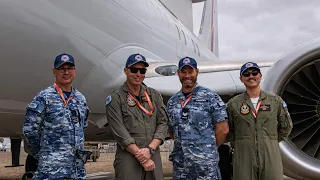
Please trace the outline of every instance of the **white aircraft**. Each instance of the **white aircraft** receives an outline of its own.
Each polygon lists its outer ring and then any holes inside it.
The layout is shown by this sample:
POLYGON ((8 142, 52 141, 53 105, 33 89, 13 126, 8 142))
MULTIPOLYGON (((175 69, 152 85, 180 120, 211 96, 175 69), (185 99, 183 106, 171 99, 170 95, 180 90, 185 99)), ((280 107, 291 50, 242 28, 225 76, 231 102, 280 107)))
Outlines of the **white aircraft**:
MULTIPOLYGON (((112 138, 104 113, 105 98, 125 81, 123 70, 126 59, 130 54, 141 53, 147 57, 147 61, 151 64, 144 82, 162 93, 166 99, 179 90, 180 84, 176 75, 177 64, 179 59, 185 56, 191 56, 199 62, 200 73, 198 79, 199 83, 214 90, 226 101, 231 97, 245 90, 239 79, 239 68, 244 62, 219 61, 216 55, 218 51, 216 10, 216 1, 210 0, 98 0, 91 1, 85 0, 14 0, 1 0, 0 5, 0 75, 1 88, 0 93, 0 137, 10 137, 12 142, 13 166, 19 166, 20 141, 23 137, 22 129, 26 106, 40 90, 52 84, 54 80, 51 71, 53 60, 56 55, 64 52, 72 54, 76 60, 77 76, 73 85, 85 95, 91 110, 90 124, 86 134, 86 141, 106 141, 112 138), (192 3, 205 1, 203 16, 199 38, 192 33, 192 3)), ((287 102, 294 124, 294 128, 288 141, 280 143, 285 174, 296 179, 320 179, 320 104, 319 100, 320 94, 320 38, 305 44, 291 51, 277 61, 262 61, 257 63, 261 66, 264 78, 263 89, 281 96, 287 102)))

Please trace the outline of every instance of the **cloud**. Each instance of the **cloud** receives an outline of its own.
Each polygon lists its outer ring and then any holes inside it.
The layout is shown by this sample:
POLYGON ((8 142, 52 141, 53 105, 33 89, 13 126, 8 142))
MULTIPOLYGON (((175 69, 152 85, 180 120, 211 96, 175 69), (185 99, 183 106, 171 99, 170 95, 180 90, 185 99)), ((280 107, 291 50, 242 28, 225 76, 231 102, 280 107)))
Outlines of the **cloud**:
MULTIPOLYGON (((218 3, 218 19, 219 41, 220 59, 225 60, 242 60, 246 59, 251 60, 257 59, 268 60, 277 60, 280 56, 296 46, 320 36, 320 11, 318 10, 320 7, 320 1, 312 0, 307 1, 293 0, 281 0, 283 1, 273 0, 220 0, 218 3)), ((200 10, 194 8, 194 13, 199 13, 201 17, 201 14, 200 10)))

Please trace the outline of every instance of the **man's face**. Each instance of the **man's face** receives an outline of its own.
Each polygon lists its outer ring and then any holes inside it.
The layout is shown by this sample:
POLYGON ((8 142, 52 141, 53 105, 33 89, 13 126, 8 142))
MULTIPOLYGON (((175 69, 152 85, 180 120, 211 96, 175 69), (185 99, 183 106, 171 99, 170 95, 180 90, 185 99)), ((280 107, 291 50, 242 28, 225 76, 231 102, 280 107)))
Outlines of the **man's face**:
POLYGON ((124 68, 124 71, 127 77, 127 82, 133 85, 141 85, 142 83, 145 78, 146 68, 144 64, 142 63, 137 63, 127 68, 124 68))
POLYGON ((258 69, 254 68, 250 68, 248 69, 244 72, 242 74, 240 77, 241 82, 245 84, 244 85, 248 88, 253 88, 259 86, 262 76, 262 75, 258 69))
POLYGON ((72 83, 75 77, 76 71, 74 64, 66 63, 62 65, 59 68, 53 69, 53 73, 56 79, 56 83, 57 82, 62 85, 67 85, 72 83))
POLYGON ((193 68, 189 66, 185 66, 180 70, 178 71, 178 75, 183 88, 193 88, 197 81, 197 78, 199 70, 197 69, 193 69, 193 68))

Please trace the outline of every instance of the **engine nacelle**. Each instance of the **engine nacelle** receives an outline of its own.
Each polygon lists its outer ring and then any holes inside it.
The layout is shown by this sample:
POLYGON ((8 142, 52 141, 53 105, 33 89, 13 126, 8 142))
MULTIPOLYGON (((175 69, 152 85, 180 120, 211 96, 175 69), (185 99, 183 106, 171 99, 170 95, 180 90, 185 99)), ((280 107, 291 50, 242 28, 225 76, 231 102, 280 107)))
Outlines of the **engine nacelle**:
POLYGON ((320 180, 320 101, 319 103, 320 96, 320 38, 306 43, 292 50, 284 56, 270 68, 263 81, 262 87, 265 91, 280 95, 287 104, 293 123, 293 129, 287 141, 282 141, 280 144, 285 175, 298 179, 320 180))

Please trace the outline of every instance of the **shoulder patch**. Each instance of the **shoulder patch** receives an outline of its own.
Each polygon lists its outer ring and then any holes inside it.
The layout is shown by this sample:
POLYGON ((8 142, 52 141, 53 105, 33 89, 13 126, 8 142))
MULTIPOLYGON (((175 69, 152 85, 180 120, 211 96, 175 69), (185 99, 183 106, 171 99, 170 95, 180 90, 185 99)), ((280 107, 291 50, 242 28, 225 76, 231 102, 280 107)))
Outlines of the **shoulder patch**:
POLYGON ((37 101, 33 101, 27 105, 26 109, 40 113, 42 113, 45 107, 44 106, 41 102, 37 101))
POLYGON ((108 105, 112 100, 112 98, 110 94, 106 99, 106 105, 108 105))
POLYGON ((284 100, 282 106, 283 104, 283 108, 287 108, 287 104, 285 102, 284 100))
POLYGON ((217 103, 219 104, 218 105, 221 107, 225 105, 225 103, 221 101, 217 103))
POLYGON ((32 102, 28 104, 28 108, 32 109, 36 109, 38 106, 38 104, 33 102, 32 102))

